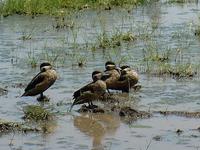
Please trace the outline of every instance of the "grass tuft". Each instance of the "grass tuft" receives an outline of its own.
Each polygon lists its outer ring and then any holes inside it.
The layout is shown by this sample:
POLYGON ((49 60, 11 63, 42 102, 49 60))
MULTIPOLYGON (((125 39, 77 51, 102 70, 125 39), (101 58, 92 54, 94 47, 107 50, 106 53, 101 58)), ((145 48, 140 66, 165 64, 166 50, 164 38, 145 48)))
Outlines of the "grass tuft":
POLYGON ((34 16, 40 14, 44 14, 53 15, 57 13, 57 11, 66 10, 79 10, 91 8, 97 9, 101 8, 108 9, 106 8, 116 7, 120 7, 133 6, 143 4, 148 2, 148 0, 41 0, 6 0, 2 2, 1 1, 0 9, 1 14, 5 17, 9 15, 16 14, 22 15, 22 14, 34 16))
POLYGON ((24 116, 23 118, 26 120, 28 119, 29 120, 39 121, 44 120, 52 120, 53 116, 54 115, 47 110, 40 106, 33 105, 29 105, 29 106, 24 107, 23 111, 25 115, 24 116))

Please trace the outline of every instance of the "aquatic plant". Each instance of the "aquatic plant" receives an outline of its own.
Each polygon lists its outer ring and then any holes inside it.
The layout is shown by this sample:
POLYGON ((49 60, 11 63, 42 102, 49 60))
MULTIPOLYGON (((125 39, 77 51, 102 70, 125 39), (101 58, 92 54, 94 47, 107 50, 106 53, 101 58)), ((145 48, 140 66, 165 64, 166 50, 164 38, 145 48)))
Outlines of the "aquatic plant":
POLYGON ((70 14, 71 16, 71 13, 61 10, 62 11, 57 11, 54 18, 55 18, 55 23, 53 24, 53 28, 59 29, 70 28, 74 28, 75 24, 74 20, 72 20, 70 14))
POLYGON ((200 26, 197 26, 194 33, 196 37, 197 36, 200 36, 200 26))
POLYGON ((79 67, 84 67, 82 66, 86 65, 87 59, 88 58, 82 55, 78 55, 77 57, 76 55, 76 60, 79 67))
POLYGON ((101 7, 107 9, 107 8, 116 7, 120 7, 133 6, 146 3, 150 1, 146 0, 98 0, 42 0, 44 1, 36 0, 28 0, 30 1, 24 0, 4 0, 6 1, 2 1, 2 3, 0 6, 1 13, 5 16, 11 15, 14 14, 25 14, 34 16, 40 14, 48 14, 53 15, 57 13, 57 11, 66 10, 80 10, 90 8, 97 8, 101 7))
POLYGON ((168 48, 164 50, 160 51, 154 42, 153 44, 151 44, 147 46, 146 45, 146 49, 143 49, 143 60, 146 61, 154 61, 161 62, 165 62, 169 61, 172 55, 172 49, 168 48))
POLYGON ((146 65, 146 68, 144 72, 146 73, 155 75, 160 76, 168 75, 173 77, 177 79, 184 78, 190 78, 196 76, 198 73, 199 68, 199 64, 193 64, 189 62, 185 62, 177 63, 161 61, 153 61, 145 60, 144 65, 146 65))
POLYGON ((27 57, 28 64, 30 64, 32 68, 36 68, 37 66, 38 61, 34 53, 34 51, 29 51, 28 54, 28 59, 27 57))
POLYGON ((145 66, 146 69, 143 71, 146 73, 161 76, 165 75, 169 75, 177 79, 182 78, 190 78, 195 76, 196 75, 197 75, 199 69, 199 64, 197 63, 192 64, 190 60, 187 55, 187 58, 189 59, 183 59, 184 57, 183 49, 186 47, 188 47, 188 43, 182 47, 176 48, 170 48, 164 49, 166 48, 160 49, 159 50, 157 43, 155 42, 151 42, 150 40, 150 42, 146 44, 146 48, 144 49, 143 50, 143 61, 142 65, 145 66))
POLYGON ((54 65, 57 63, 59 63, 59 60, 61 56, 63 53, 63 51, 57 48, 53 49, 49 49, 47 46, 46 49, 45 47, 42 53, 42 58, 39 58, 44 60, 48 62, 49 62, 54 65))
POLYGON ((113 48, 121 46, 121 45, 123 41, 125 42, 129 42, 134 41, 136 40, 136 36, 134 36, 134 34, 130 32, 117 32, 112 35, 109 35, 105 32, 101 33, 97 36, 97 39, 94 45, 97 45, 94 47, 92 47, 93 50, 99 48, 105 49, 109 48, 113 48))
POLYGON ((52 120, 53 116, 53 114, 49 112, 49 111, 42 107, 37 105, 29 105, 23 108, 24 116, 23 118, 26 120, 32 120, 36 121, 45 120, 52 120))
POLYGON ((7 95, 8 91, 8 90, 0 87, 0 96, 7 95))
POLYGON ((120 31, 116 32, 113 36, 112 34, 112 37, 111 37, 113 41, 117 39, 118 40, 130 42, 131 41, 135 41, 136 40, 136 36, 131 32, 130 31, 126 32, 118 32, 120 31))
POLYGON ((33 127, 31 127, 27 125, 24 123, 20 122, 8 121, 0 119, 0 133, 11 132, 19 131, 26 132, 36 132, 40 131, 40 129, 33 127))
POLYGON ((32 39, 32 35, 30 34, 25 34, 19 39, 25 40, 23 41, 28 40, 32 39))

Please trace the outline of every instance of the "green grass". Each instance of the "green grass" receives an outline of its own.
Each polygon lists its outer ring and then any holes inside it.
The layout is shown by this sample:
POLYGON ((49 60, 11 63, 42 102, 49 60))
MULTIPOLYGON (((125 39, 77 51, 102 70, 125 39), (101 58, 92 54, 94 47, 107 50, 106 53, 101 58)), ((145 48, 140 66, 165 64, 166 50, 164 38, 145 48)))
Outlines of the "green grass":
POLYGON ((146 3, 148 1, 146 0, 41 0, 6 0, 0 4, 0 12, 4 15, 2 16, 6 16, 14 14, 20 14, 33 15, 44 14, 53 15, 57 14, 66 10, 79 10, 89 8, 97 8, 97 9, 101 8, 116 7, 126 7, 127 5, 132 6, 146 3))
MULTIPOLYGON (((156 56, 158 55, 155 55, 152 60, 152 57, 145 58, 143 63, 145 63, 142 65, 147 66, 144 68, 146 68, 144 72, 150 74, 158 76, 163 76, 168 75, 178 79, 181 78, 191 78, 197 75, 200 68, 199 69, 199 64, 192 64, 191 62, 179 61, 181 62, 168 61, 168 59, 159 59, 161 58, 156 56)), ((171 59, 173 59, 170 57, 166 57, 171 59)))
POLYGON ((115 48, 121 46, 124 41, 124 43, 127 42, 131 42, 136 40, 136 36, 131 32, 117 32, 112 35, 109 35, 105 32, 101 33, 97 36, 97 39, 95 43, 94 42, 94 46, 92 46, 92 50, 95 51, 97 49, 106 49, 115 48))
POLYGON ((47 110, 40 106, 33 105, 29 105, 25 107, 24 107, 23 111, 25 115, 24 116, 23 118, 27 120, 41 121, 42 120, 52 120, 53 116, 52 113, 51 113, 47 110))
POLYGON ((38 63, 38 59, 36 57, 34 53, 34 51, 29 51, 28 53, 27 62, 32 68, 36 68, 38 63))

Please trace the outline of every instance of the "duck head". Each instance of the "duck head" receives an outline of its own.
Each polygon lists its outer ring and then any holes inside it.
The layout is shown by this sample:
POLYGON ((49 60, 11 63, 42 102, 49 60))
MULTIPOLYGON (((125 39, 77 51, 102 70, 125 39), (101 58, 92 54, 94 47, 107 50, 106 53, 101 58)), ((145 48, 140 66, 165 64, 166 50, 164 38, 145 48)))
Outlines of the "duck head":
POLYGON ((122 66, 120 67, 121 71, 121 75, 123 75, 127 74, 127 72, 131 70, 131 67, 127 65, 122 66))
POLYGON ((123 70, 131 67, 129 65, 125 65, 120 67, 122 71, 123 70))
POLYGON ((115 63, 111 61, 107 61, 105 64, 106 71, 117 70, 120 75, 121 73, 121 68, 116 66, 116 64, 115 63))
POLYGON ((102 72, 100 71, 93 71, 92 76, 92 78, 94 82, 101 79, 102 77, 102 72))
POLYGON ((52 69, 52 65, 50 63, 46 62, 42 63, 40 66, 40 70, 41 72, 45 72, 47 70, 52 69))
POLYGON ((116 69, 116 64, 115 63, 111 61, 107 61, 105 64, 106 71, 107 70, 111 70, 116 69))

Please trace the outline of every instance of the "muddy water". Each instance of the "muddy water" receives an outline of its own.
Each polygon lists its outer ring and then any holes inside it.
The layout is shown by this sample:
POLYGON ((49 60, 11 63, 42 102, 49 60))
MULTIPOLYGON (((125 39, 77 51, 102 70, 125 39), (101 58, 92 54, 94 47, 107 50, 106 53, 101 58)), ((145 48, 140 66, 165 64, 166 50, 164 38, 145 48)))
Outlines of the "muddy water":
MULTIPOLYGON (((198 38, 193 35, 194 28, 193 24, 198 23, 198 14, 200 10, 199 4, 193 3, 180 5, 176 4, 170 5, 163 2, 157 2, 149 6, 141 7, 130 11, 130 14, 125 10, 115 10, 100 12, 87 11, 83 13, 79 13, 67 20, 76 22, 74 28, 70 28, 58 30, 52 27, 55 23, 54 18, 44 16, 33 18, 22 16, 13 16, 6 18, 1 18, 0 23, 0 87, 8 89, 8 94, 0 96, 0 118, 8 120, 21 121, 21 117, 23 116, 22 107, 29 104, 38 104, 35 97, 20 98, 19 96, 23 93, 24 85, 38 72, 38 68, 34 69, 30 67, 29 63, 34 57, 38 63, 55 57, 55 53, 59 55, 60 60, 55 62, 55 67, 59 75, 59 79, 45 94, 51 98, 50 102, 46 106, 53 106, 53 110, 57 115, 56 124, 50 126, 52 132, 48 134, 33 133, 25 134, 2 134, 0 142, 1 149, 106 149, 150 149, 154 150, 167 149, 198 149, 200 141, 200 137, 199 131, 195 130, 200 126, 200 120, 187 118, 170 116, 166 117, 156 115, 149 119, 139 120, 131 124, 126 124, 116 115, 79 114, 74 111, 71 113, 66 112, 70 106, 73 91, 91 80, 91 72, 96 69, 103 70, 104 62, 110 58, 118 63, 121 57, 127 57, 127 63, 133 66, 140 66, 143 54, 142 50, 146 45, 140 40, 130 44, 123 44, 123 47, 103 51, 99 50, 91 52, 85 43, 94 44, 98 34, 105 30, 110 34, 114 33, 118 30, 123 31, 127 31, 131 29, 136 35, 143 34, 149 34, 155 27, 155 31, 150 36, 149 42, 155 42, 160 49, 168 47, 175 48, 183 48, 182 52, 185 60, 198 63, 200 54, 199 49, 200 44, 198 38), (83 58, 86 59, 86 66, 82 68, 77 67, 77 61, 83 58), (31 34, 31 39, 23 41, 21 36, 31 34), (176 133, 177 128, 185 131, 178 136, 176 133), (9 143, 13 136, 13 145, 9 148, 9 143), (65 53, 67 55, 62 58, 65 53)), ((129 96, 129 103, 134 103, 135 107, 144 110, 169 110, 200 111, 199 104, 200 79, 197 77, 193 79, 176 80, 169 77, 159 77, 149 76, 142 73, 142 68, 139 67, 140 76, 140 82, 142 89, 138 92, 131 92, 129 96)), ((74 110, 80 108, 77 105, 74 110)))

